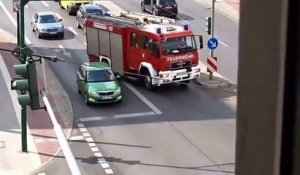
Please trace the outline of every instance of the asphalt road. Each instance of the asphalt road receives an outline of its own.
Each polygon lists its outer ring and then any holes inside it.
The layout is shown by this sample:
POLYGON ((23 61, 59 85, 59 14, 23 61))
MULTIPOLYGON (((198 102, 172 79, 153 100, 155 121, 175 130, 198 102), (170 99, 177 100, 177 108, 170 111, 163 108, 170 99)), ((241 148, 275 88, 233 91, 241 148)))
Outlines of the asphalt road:
MULTIPOLYGON (((226 103, 227 99, 235 95, 234 93, 203 88, 192 82, 187 89, 177 85, 167 86, 152 92, 146 90, 143 86, 132 82, 122 81, 124 99, 122 103, 109 105, 96 105, 86 106, 82 97, 78 94, 75 78, 78 65, 87 60, 84 32, 75 28, 75 17, 68 16, 65 10, 60 9, 55 1, 43 3, 39 2, 30 2, 25 10, 25 21, 26 35, 31 42, 30 47, 45 55, 55 55, 69 63, 49 63, 54 72, 71 98, 74 111, 74 125, 73 136, 69 143, 80 167, 82 174, 94 175, 114 173, 120 175, 147 175, 160 174, 164 175, 201 174, 224 174, 224 171, 232 172, 234 159, 234 126, 235 110, 226 103), (66 29, 65 39, 38 39, 31 30, 30 21, 35 11, 50 11, 56 11, 62 18, 66 29)), ((218 23, 216 27, 216 35, 230 47, 220 45, 219 51, 215 52, 228 60, 236 54, 232 51, 236 46, 236 32, 231 28, 237 24, 222 16, 217 14, 218 23)), ((203 33, 205 27, 204 20, 209 11, 194 1, 179 2, 181 16, 191 23, 193 30, 203 33)), ((39 171, 48 174, 70 174, 67 165, 62 155, 58 155, 39 171)), ((138 2, 130 0, 114 2, 127 10, 140 11, 138 2)), ((14 34, 16 30, 8 18, 0 21, 0 26, 14 34)), ((223 65, 228 64, 229 73, 234 70, 231 63, 224 61, 223 65)), ((4 1, 4 5, 11 11, 11 1, 4 1)), ((6 16, 7 14, 0 10, 0 15, 6 16)), ((205 50, 203 55, 209 54, 205 50)))

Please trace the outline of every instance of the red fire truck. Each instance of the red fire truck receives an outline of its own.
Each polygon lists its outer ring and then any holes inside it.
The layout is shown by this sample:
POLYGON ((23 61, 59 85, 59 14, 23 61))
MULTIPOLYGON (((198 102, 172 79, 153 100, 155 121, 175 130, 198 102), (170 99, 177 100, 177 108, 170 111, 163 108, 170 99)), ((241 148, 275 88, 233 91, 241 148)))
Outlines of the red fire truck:
MULTIPOLYGON (((182 84, 188 84, 190 80, 200 78, 199 57, 195 37, 190 29, 188 24, 180 25, 175 25, 175 20, 170 18, 153 16, 141 13, 127 12, 118 15, 100 16, 89 16, 85 21, 86 30, 87 50, 90 61, 94 61, 107 62, 111 67, 113 71, 121 75, 131 77, 137 77, 142 79, 148 89, 165 84, 176 82, 182 82, 182 84)), ((202 49, 202 36, 199 37, 200 45, 202 49)))

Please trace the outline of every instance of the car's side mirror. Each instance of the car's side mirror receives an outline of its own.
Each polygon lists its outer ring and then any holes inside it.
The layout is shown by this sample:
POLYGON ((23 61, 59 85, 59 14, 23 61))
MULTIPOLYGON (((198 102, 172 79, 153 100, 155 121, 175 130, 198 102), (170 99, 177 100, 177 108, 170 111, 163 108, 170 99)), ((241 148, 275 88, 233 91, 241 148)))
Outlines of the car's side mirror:
POLYGON ((121 79, 121 75, 117 74, 116 76, 116 80, 117 78, 118 80, 121 79))
POLYGON ((61 19, 57 20, 60 22, 63 20, 61 19))
POLYGON ((79 72, 77 72, 77 76, 79 81, 85 81, 85 78, 81 76, 79 72))

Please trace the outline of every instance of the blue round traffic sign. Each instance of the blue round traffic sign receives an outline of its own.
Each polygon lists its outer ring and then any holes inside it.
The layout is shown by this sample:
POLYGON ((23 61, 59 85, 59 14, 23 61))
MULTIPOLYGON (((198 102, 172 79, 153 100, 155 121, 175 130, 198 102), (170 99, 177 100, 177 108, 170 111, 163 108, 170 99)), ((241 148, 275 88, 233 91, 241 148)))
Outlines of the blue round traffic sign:
POLYGON ((216 38, 210 38, 207 43, 208 48, 214 50, 212 49, 216 49, 218 45, 218 39, 216 38))

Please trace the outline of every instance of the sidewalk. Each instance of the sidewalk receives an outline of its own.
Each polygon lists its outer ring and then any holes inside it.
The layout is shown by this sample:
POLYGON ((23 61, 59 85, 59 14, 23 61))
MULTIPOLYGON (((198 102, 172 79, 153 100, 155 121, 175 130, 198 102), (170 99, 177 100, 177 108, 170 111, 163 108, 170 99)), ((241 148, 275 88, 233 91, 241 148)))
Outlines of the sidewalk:
MULTIPOLYGON (((29 106, 27 109, 27 131, 28 153, 21 153, 21 137, 20 122, 21 114, 20 105, 18 104, 16 91, 10 90, 10 80, 14 75, 13 65, 19 63, 12 53, 0 51, 0 95, 1 99, 0 108, 1 115, 0 120, 0 175, 18 175, 37 174, 41 172, 34 172, 37 170, 48 162, 60 151, 60 147, 56 138, 50 118, 47 112, 43 109, 34 111, 31 111, 29 106)), ((58 121, 65 133, 66 138, 70 137, 73 121, 73 112, 71 102, 67 94, 61 86, 49 67, 46 65, 48 93, 49 92, 48 98, 58 121)), ((5 31, 0 28, 0 48, 10 49, 13 50, 16 46, 16 38, 11 34, 5 31)), ((37 64, 38 79, 39 89, 43 88, 43 84, 41 65, 37 64)))

